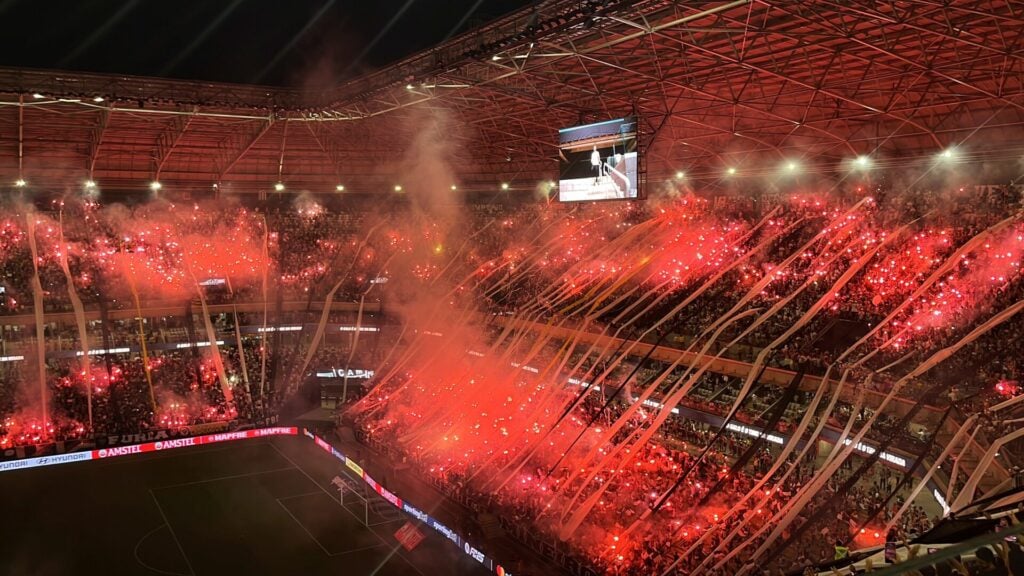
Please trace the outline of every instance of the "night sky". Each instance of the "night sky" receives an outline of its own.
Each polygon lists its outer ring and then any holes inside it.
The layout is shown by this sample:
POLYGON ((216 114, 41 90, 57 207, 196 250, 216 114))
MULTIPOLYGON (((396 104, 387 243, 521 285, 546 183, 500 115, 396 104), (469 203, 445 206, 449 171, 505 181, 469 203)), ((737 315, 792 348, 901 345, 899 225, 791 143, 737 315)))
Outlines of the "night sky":
POLYGON ((0 0, 0 18, 4 32, 0 36, 0 65, 298 87, 334 85, 347 78, 373 70, 443 41, 449 35, 461 32, 533 3, 527 0, 37 0, 0 0))

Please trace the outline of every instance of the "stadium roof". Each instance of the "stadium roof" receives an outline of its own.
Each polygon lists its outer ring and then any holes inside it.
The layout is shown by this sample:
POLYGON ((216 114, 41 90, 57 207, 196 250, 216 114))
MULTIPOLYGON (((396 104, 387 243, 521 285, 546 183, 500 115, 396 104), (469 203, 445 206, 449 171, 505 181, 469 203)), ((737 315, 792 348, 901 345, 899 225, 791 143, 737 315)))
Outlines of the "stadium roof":
POLYGON ((748 175, 766 174, 795 159, 812 171, 836 172, 857 155, 871 155, 880 166, 901 166, 956 145, 967 160, 1019 162, 1024 146, 1024 6, 1011 1, 816 2, 547 0, 333 89, 319 91, 92 74, 0 69, 0 177, 7 181, 23 178, 32 186, 72 188, 90 178, 106 188, 144 189, 154 179, 168 187, 272 191, 278 181, 291 190, 333 191, 338 183, 357 191, 387 191, 411 168, 403 154, 414 141, 419 149, 437 146, 465 187, 494 188, 500 180, 525 189, 555 176, 558 127, 634 114, 640 116, 649 179, 667 178, 678 170, 706 180, 718 179, 728 165, 748 175), (437 111, 450 120, 426 139, 413 137, 437 111))

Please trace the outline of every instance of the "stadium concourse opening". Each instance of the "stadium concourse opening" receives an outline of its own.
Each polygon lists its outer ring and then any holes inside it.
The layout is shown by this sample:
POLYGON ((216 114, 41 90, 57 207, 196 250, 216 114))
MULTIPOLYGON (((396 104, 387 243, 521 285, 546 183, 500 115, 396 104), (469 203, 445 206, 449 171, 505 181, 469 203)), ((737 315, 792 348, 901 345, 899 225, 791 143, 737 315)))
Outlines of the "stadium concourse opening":
POLYGON ((0 3, 5 29, 0 48, 0 495, 0 574, 127 574, 181 576, 240 574, 683 576, 885 574, 1024 576, 1024 356, 1024 9, 1007 0, 866 2, 718 0, 519 0, 377 3, 320 0, 85 4, 68 13, 10 0, 0 3))

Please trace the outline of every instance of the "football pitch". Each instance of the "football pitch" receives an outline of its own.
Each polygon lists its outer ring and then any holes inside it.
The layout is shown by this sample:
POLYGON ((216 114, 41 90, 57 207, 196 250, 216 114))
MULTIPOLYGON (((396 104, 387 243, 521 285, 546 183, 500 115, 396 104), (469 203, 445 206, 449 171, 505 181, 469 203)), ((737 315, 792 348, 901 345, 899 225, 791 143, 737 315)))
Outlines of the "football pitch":
POLYGON ((44 576, 71 574, 178 576, 274 575, 393 576, 484 575, 488 572, 431 530, 423 529, 426 539, 410 552, 400 547, 393 534, 408 517, 366 527, 359 509, 341 505, 331 478, 343 474, 340 463, 300 436, 253 439, 41 468, 0 473, 0 492, 4 501, 0 525, 0 574, 44 576))

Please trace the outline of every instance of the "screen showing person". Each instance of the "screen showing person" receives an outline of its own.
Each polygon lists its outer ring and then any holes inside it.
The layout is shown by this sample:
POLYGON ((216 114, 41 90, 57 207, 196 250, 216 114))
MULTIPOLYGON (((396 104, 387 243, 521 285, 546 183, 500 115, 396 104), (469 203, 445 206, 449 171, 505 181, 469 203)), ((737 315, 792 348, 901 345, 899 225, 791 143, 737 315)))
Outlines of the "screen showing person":
POLYGON ((559 200, 568 202, 625 199, 639 198, 637 135, 637 122, 635 118, 624 118, 559 130, 559 153, 560 165, 559 200))

